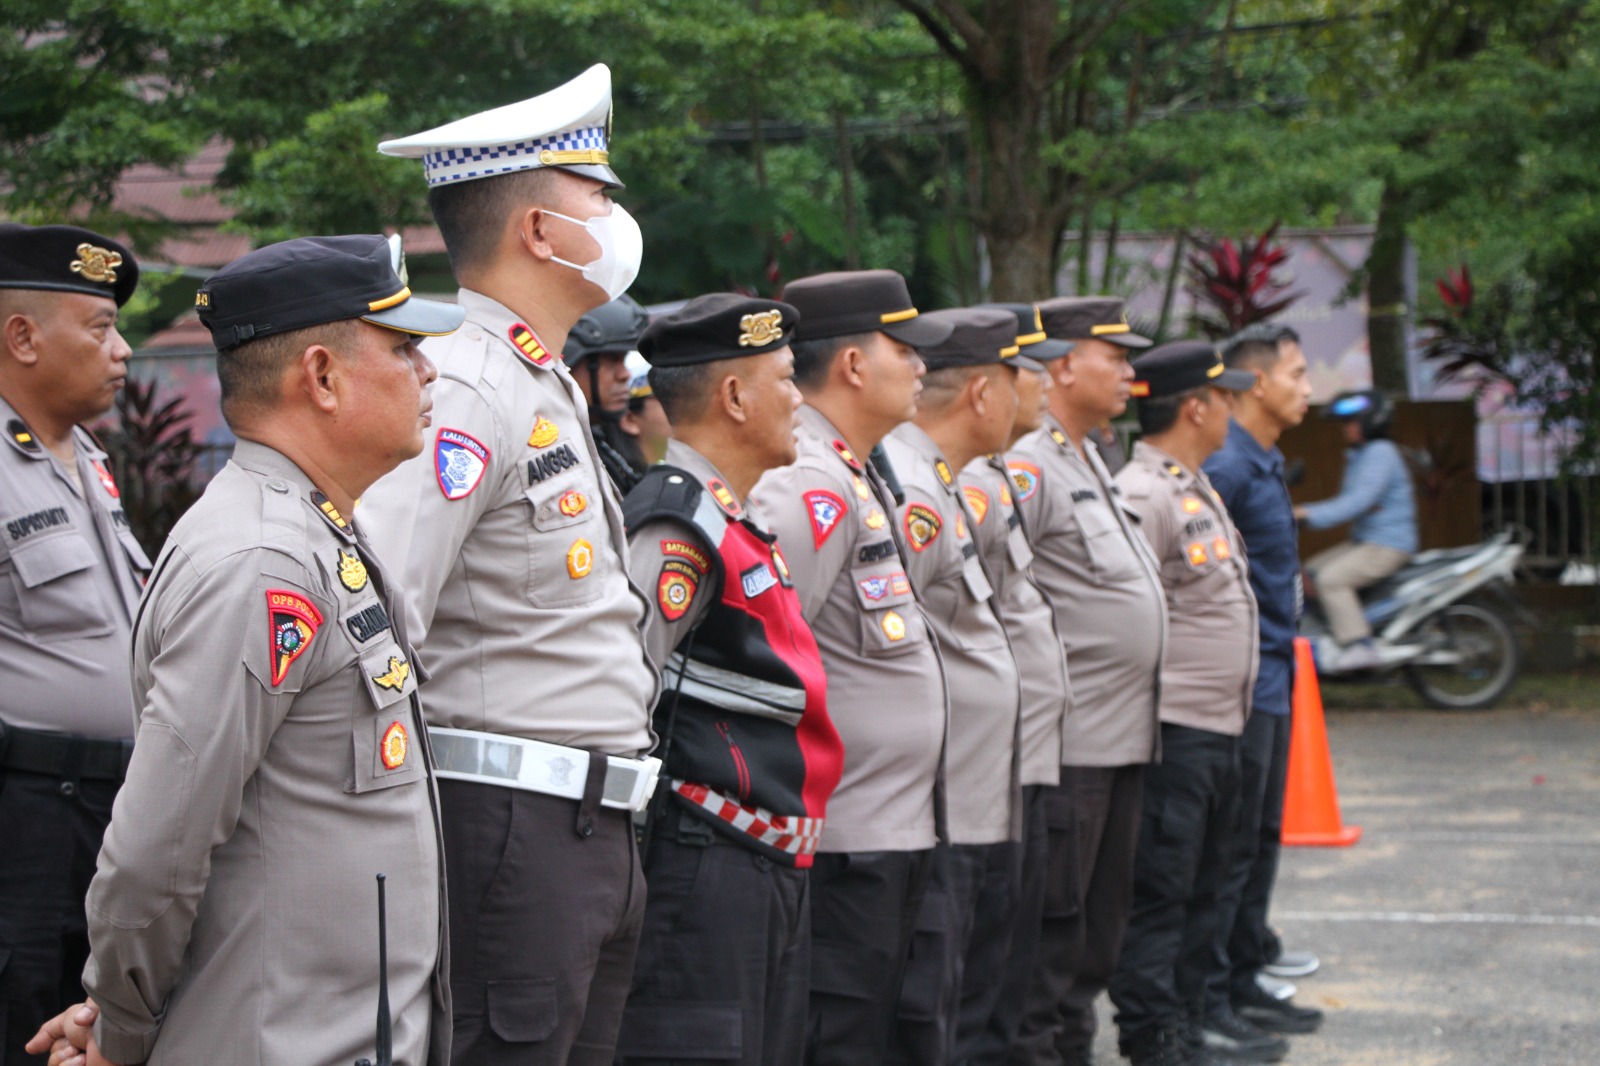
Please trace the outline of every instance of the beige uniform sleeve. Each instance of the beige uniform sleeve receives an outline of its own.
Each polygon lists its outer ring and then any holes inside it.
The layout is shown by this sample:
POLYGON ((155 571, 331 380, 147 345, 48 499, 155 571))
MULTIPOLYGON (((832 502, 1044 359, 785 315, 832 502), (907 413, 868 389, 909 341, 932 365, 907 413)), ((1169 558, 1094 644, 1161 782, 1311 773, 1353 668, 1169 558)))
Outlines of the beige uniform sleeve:
POLYGON ((140 1063, 149 1058, 186 953, 192 926, 210 875, 212 851, 231 837, 239 818, 243 789, 335 633, 318 633, 322 625, 337 625, 337 606, 317 600, 302 565, 275 551, 226 558, 203 573, 171 565, 147 600, 140 630, 135 636, 136 694, 140 719, 126 780, 118 795, 86 903, 92 953, 82 983, 101 1009, 95 1035, 103 1053, 114 1062, 140 1063), (272 608, 269 593, 278 593, 282 610, 272 608), (265 574, 297 573, 298 580, 265 574))
POLYGON ((1122 489, 1124 503, 1140 517, 1139 528, 1159 564, 1177 555, 1175 516, 1170 494, 1163 485, 1156 483, 1149 473, 1140 466, 1130 463, 1119 472, 1114 481, 1122 489))
POLYGON ((507 439, 501 420, 475 389, 453 379, 441 377, 435 385, 432 433, 426 439, 422 454, 404 463, 373 485, 361 500, 355 516, 386 569, 398 577, 406 595, 408 634, 416 648, 424 648, 441 590, 458 561, 463 544, 484 513, 521 488, 516 458, 522 451, 507 439), (438 434, 446 429, 468 434, 490 453, 480 480, 470 492, 451 500, 441 488, 436 462, 438 434))
POLYGON ((804 462, 771 471, 764 475, 751 496, 781 546, 807 622, 813 622, 830 595, 841 572, 852 565, 851 554, 855 546, 853 532, 858 522, 850 512, 857 502, 853 490, 813 465, 804 462))
POLYGON ((715 597, 719 595, 712 551, 698 531, 683 523, 659 519, 647 523, 629 536, 629 575, 653 602, 644 629, 646 652, 658 671, 665 672, 670 655, 704 616, 715 597))

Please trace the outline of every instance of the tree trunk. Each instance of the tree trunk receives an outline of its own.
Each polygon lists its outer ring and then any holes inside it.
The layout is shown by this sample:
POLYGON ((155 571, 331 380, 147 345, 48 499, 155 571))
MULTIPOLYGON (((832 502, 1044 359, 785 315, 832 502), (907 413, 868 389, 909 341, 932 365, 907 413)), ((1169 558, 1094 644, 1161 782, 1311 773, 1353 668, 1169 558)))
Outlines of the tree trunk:
POLYGON ((1406 220, 1400 194, 1392 184, 1386 184, 1380 202, 1377 226, 1367 264, 1368 330, 1373 386, 1404 398, 1408 390, 1407 353, 1411 309, 1407 303, 1408 297, 1406 220))
POLYGON ((1052 269, 1054 248, 1058 238, 1055 230, 1039 228, 1024 232, 992 233, 987 241, 991 269, 990 298, 996 301, 1033 302, 1046 299, 1056 294, 1052 269))

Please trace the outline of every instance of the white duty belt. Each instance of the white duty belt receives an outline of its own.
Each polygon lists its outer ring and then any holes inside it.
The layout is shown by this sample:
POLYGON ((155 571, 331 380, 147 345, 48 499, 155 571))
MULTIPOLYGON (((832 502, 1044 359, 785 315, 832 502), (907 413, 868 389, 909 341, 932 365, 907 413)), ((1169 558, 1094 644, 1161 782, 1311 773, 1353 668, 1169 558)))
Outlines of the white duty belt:
MULTIPOLYGON (((438 779, 468 781, 581 800, 584 795, 590 763, 589 751, 523 738, 470 730, 430 727, 429 732, 438 779)), ((637 812, 645 809, 654 792, 662 764, 655 756, 635 759, 607 755, 601 806, 637 812)))

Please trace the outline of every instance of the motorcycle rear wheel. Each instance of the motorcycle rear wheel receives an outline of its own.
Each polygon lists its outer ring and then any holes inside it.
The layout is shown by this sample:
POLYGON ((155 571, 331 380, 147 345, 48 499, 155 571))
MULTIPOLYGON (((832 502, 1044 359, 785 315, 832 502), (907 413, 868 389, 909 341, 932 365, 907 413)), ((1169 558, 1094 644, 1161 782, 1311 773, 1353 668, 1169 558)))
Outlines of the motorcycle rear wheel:
POLYGON ((1515 681, 1520 667, 1520 649, 1514 629, 1502 613, 1482 603, 1467 601, 1453 604, 1428 621, 1419 635, 1425 645, 1459 651, 1463 656, 1460 662, 1447 665, 1409 665, 1403 668, 1408 683, 1425 701, 1437 708, 1455 710, 1481 710, 1495 706, 1515 681))

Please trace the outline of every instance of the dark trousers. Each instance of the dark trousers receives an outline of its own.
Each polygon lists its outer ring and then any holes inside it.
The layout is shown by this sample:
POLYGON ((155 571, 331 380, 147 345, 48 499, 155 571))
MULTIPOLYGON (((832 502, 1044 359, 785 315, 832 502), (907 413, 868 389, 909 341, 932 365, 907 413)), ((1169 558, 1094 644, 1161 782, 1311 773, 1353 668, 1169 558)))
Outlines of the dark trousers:
POLYGON ((669 808, 653 834, 644 868, 649 894, 633 982, 619 1037, 617 1061, 632 1066, 686 1066, 699 1063, 739 1063, 748 1066, 801 1066, 806 1030, 811 928, 808 871, 783 865, 717 831, 703 821, 669 808))
POLYGON ((984 845, 941 845, 935 849, 933 869, 916 924, 899 995, 898 1020, 888 1062, 910 1066, 951 1062, 964 1006, 986 1018, 1004 962, 1010 932, 1009 917, 1015 902, 1018 851, 1010 842, 984 845))
POLYGON ((0 1064, 42 1063, 44 1058, 27 1056, 22 1048, 44 1021, 85 998, 80 978, 89 953, 84 902, 119 783, 65 779, 60 776, 0 769, 0 1039, 0 1064))
POLYGON ((1008 1060, 1017 1066, 1049 1066, 1091 1047, 1096 1027, 1093 1003, 1114 972, 1131 903, 1133 868, 1142 802, 1143 764, 1119 767, 1063 767, 1061 785, 1047 794, 1046 819, 1051 838, 1050 873, 1040 939, 1039 957, 1022 1026, 1008 1060))
POLYGON ((994 990, 992 1006, 980 1026, 979 1007, 974 1000, 970 1012, 964 1001, 954 1061, 959 1066, 1002 1066, 1021 1029, 1028 996, 1035 975, 1050 867, 1050 835, 1046 822, 1046 799, 1056 786, 1031 785, 1022 787, 1022 839, 1017 846, 1020 862, 1015 904, 1009 917, 1009 928, 995 937, 1008 945, 1001 970, 991 982, 994 990))
POLYGON ((1231 866, 1231 846, 1235 838, 1240 778, 1239 738, 1174 724, 1161 724, 1162 761, 1146 768, 1140 831, 1135 861, 1133 904, 1119 962, 1109 988, 1124 1049, 1154 1029, 1173 1027, 1204 1010, 1205 988, 1220 920, 1219 893, 1231 866))
POLYGON ((1230 872, 1220 895, 1221 922, 1214 945, 1211 973, 1207 982, 1207 1003, 1210 1008, 1226 1002, 1234 992, 1247 989, 1261 966, 1277 957, 1281 947, 1267 920, 1278 865, 1291 725, 1290 715, 1250 714, 1241 741, 1241 800, 1230 872))
POLYGON ((645 889, 629 813, 558 797, 476 783, 445 780, 439 783, 449 894, 454 1030, 452 1061, 460 1066, 596 1066, 611 1064, 645 911, 645 889))
MULTIPOLYGON (((952 1063, 967 1063, 989 1032, 1011 963, 1018 910, 1022 907, 1023 843, 1017 840, 974 848, 975 876, 978 886, 961 975, 952 1063)), ((1024 934, 1031 941, 1036 940, 1036 924, 1024 934)))
POLYGON ((932 868, 933 850, 818 854, 811 872, 812 922, 812 958, 806 1062, 811 1066, 882 1066, 887 1056, 895 1023, 905 961, 932 868))

